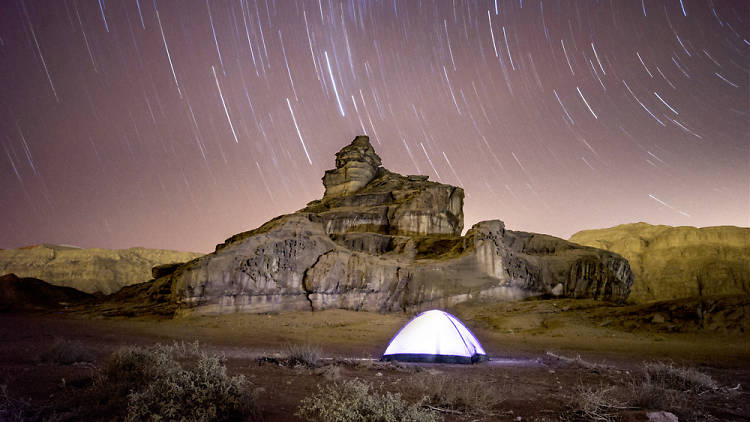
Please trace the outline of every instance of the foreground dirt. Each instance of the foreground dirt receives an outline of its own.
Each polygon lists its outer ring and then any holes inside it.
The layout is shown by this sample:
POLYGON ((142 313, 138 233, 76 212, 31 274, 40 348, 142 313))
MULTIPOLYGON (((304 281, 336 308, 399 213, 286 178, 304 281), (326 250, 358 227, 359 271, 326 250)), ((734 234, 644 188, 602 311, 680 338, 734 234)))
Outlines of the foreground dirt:
MULTIPOLYGON (((722 387, 696 397, 680 420, 750 420, 750 339, 741 320, 721 327, 681 323, 668 313, 654 321, 654 310, 619 308, 592 302, 567 300, 463 305, 450 310, 473 330, 492 360, 474 366, 451 365, 394 365, 377 362, 391 337, 411 316, 344 311, 305 312, 270 315, 241 314, 170 320, 138 319, 86 319, 64 314, 0 314, 0 385, 7 385, 7 396, 39 408, 55 408, 90 387, 96 371, 113 351, 122 346, 200 342, 202 350, 225 355, 229 374, 243 374, 254 384, 264 421, 293 421, 301 399, 318 391, 317 386, 357 377, 370 382, 380 391, 401 392, 407 399, 417 401, 414 388, 424 374, 480 383, 492 391, 497 400, 486 412, 444 412, 446 421, 493 420, 556 420, 569 415, 581 388, 614 386, 620 395, 628 395, 629 387, 637 378, 644 362, 662 361, 696 369, 713 377, 722 387), (295 367, 273 364, 258 364, 258 357, 281 357, 288 344, 315 346, 322 355, 318 368, 295 367), (55 341, 78 341, 92 356, 91 363, 59 364, 41 359, 55 341)), ((647 410, 628 405, 617 413, 622 420, 645 420, 647 410)), ((103 420, 116 420, 123 415, 97 415, 103 420)), ((71 409, 60 409, 60 420, 71 409)))

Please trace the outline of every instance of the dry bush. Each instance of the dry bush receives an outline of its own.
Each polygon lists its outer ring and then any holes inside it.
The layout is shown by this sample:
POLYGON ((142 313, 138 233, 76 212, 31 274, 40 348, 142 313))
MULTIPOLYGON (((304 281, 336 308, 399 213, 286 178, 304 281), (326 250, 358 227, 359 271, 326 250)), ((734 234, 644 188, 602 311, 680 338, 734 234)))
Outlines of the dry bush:
POLYGON ((717 390, 719 385, 712 377, 693 368, 675 366, 671 363, 667 364, 662 362, 652 362, 643 364, 644 374, 647 382, 662 388, 680 391, 692 391, 698 393, 717 390))
POLYGON ((182 352, 174 347, 158 345, 149 349, 135 347, 123 348, 113 353, 100 372, 96 385, 100 400, 100 411, 106 409, 112 413, 127 413, 126 420, 130 421, 151 420, 210 421, 243 420, 256 415, 256 402, 243 375, 229 378, 221 358, 202 353, 195 364, 184 368, 175 359, 173 354, 182 352))
POLYGON ((373 390, 371 385, 357 379, 334 383, 324 387, 319 386, 317 393, 302 399, 296 415, 308 421, 343 422, 434 422, 442 420, 439 415, 427 409, 420 408, 421 403, 410 404, 403 400, 399 393, 393 394, 389 392, 380 394, 373 390))
POLYGON ((291 343, 286 345, 283 355, 287 364, 291 366, 305 366, 311 368, 317 367, 322 353, 319 347, 309 344, 299 344, 291 343))
POLYGON ((654 362, 643 364, 641 373, 632 377, 629 383, 630 397, 628 401, 631 406, 645 409, 666 410, 676 414, 681 420, 690 421, 701 421, 710 419, 711 415, 707 414, 703 403, 700 399, 704 393, 716 391, 719 387, 717 382, 708 375, 693 368, 677 367, 670 363, 654 362))
POLYGON ((502 401, 497 391, 486 383, 472 378, 464 378, 458 379, 443 375, 434 375, 425 373, 410 379, 409 389, 417 392, 426 399, 428 405, 442 409, 447 409, 469 414, 484 415, 491 414, 494 407, 502 401))
POLYGON ((77 340, 66 340, 58 338, 54 340, 53 344, 45 351, 40 355, 40 359, 45 362, 50 362, 62 365, 68 365, 79 362, 94 362, 94 355, 90 349, 77 340))
POLYGON ((664 388, 651 382, 647 377, 640 377, 631 379, 628 386, 630 394, 628 402, 631 406, 644 409, 665 410, 672 410, 686 407, 689 403, 686 395, 682 392, 664 388))
POLYGON ((21 422, 26 420, 28 415, 28 410, 31 406, 28 402, 11 398, 7 393, 7 385, 0 385, 0 420, 10 422, 21 422))
POLYGON ((601 384, 596 386, 588 386, 581 384, 577 384, 574 395, 572 396, 568 405, 568 412, 564 415, 564 419, 577 421, 580 420, 590 421, 613 422, 619 420, 618 412, 628 408, 624 402, 617 398, 616 393, 615 386, 609 386, 601 384))

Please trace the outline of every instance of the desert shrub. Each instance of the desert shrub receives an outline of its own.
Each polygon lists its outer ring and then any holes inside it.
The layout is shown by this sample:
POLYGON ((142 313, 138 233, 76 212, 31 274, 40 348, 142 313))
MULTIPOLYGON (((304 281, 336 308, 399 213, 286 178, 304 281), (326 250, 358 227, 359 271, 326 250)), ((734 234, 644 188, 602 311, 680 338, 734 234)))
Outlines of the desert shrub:
POLYGON ((629 383, 630 396, 628 401, 631 406, 646 409, 667 410, 677 415, 680 420, 691 421, 709 420, 711 416, 705 412, 705 407, 700 398, 704 393, 717 390, 719 384, 709 376, 693 368, 685 368, 677 367, 670 363, 655 362, 644 364, 640 373, 633 376, 629 383))
POLYGON ((480 380, 469 378, 457 379, 442 375, 434 375, 425 373, 413 378, 410 384, 410 389, 415 390, 422 396, 426 398, 426 402, 432 406, 444 409, 448 409, 470 414, 491 414, 493 408, 501 402, 498 391, 480 380))
POLYGON ((195 368, 186 369, 178 368, 157 378, 143 389, 129 394, 127 421, 155 420, 178 420, 211 421, 242 420, 254 411, 254 398, 247 391, 247 384, 244 376, 228 377, 225 368, 217 357, 205 355, 199 359, 195 368))
POLYGON ((718 384, 712 377, 693 368, 675 366, 671 363, 667 364, 662 362, 653 362, 643 364, 643 371, 646 382, 662 388, 680 391, 691 391, 699 393, 718 389, 718 384))
POLYGON ((102 369, 97 381, 103 400, 113 410, 120 408, 127 412, 126 421, 152 420, 167 421, 218 421, 246 419, 255 415, 255 399, 249 390, 247 382, 243 376, 229 377, 220 357, 201 354, 195 365, 183 368, 174 358, 175 353, 181 353, 175 347, 158 345, 149 349, 135 347, 123 348, 113 353, 102 369))
POLYGON ((321 353, 320 349, 316 346, 309 344, 298 344, 292 343, 286 345, 285 350, 283 354, 287 364, 291 366, 304 366, 313 368, 318 366, 321 353))
POLYGON ((30 406, 28 402, 11 398, 7 392, 7 385, 0 385, 0 421, 17 422, 21 422, 26 420, 27 410, 30 406))
POLYGON ((371 385, 357 379, 336 383, 324 387, 318 387, 318 393, 303 399, 296 415, 304 419, 311 421, 342 422, 431 422, 440 421, 442 417, 431 411, 420 407, 420 403, 414 404, 409 404, 401 398, 400 394, 387 392, 383 395, 373 391, 371 385))
POLYGON ((611 422, 619 420, 618 412, 628 408, 624 402, 617 398, 614 386, 601 385, 589 386, 582 384, 578 384, 573 395, 568 404, 568 410, 562 419, 573 420, 611 422))
POLYGON ((91 362, 94 360, 94 356, 91 350, 85 346, 80 341, 74 340, 55 339, 52 345, 40 355, 40 359, 46 362, 50 362, 63 365, 67 365, 79 362, 91 362))

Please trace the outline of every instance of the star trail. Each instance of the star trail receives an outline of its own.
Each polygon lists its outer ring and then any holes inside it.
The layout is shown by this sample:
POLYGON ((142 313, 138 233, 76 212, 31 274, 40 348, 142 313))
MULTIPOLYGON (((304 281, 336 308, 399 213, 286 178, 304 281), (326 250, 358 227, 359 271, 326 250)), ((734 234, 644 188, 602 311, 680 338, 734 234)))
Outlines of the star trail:
POLYGON ((566 237, 578 230, 638 221, 674 225, 750 225, 750 7, 746 1, 692 0, 595 1, 451 0, 240 0, 225 1, 107 0, 2 0, 0 18, 0 144, 1 249, 46 243, 113 248, 138 246, 207 252, 230 235, 255 228, 272 217, 293 211, 322 196, 322 172, 334 166, 334 154, 357 135, 368 134, 385 167, 403 174, 426 174, 432 180, 464 187, 466 228, 483 219, 503 219, 509 228, 566 237))

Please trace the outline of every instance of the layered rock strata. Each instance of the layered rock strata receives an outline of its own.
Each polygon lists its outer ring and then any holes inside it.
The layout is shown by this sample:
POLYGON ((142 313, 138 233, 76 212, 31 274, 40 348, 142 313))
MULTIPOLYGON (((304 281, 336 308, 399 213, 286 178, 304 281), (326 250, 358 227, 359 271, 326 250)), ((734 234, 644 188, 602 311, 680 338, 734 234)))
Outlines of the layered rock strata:
POLYGON ((622 255, 629 260, 636 279, 631 297, 635 302, 643 302, 705 296, 750 294, 750 228, 723 226, 699 228, 686 226, 676 227, 635 223, 605 229, 581 231, 573 235, 569 240, 580 244, 609 250, 622 255))
POLYGON ((179 315, 198 313, 269 312, 339 308, 382 312, 413 311, 453 304, 476 298, 499 299, 518 299, 534 295, 595 298, 620 302, 627 297, 633 280, 627 261, 615 253, 578 245, 550 236, 506 230, 502 221, 487 221, 474 225, 463 237, 463 189, 430 181, 426 176, 402 176, 384 169, 366 137, 358 137, 337 154, 336 169, 327 171, 323 179, 326 190, 324 197, 295 213, 275 218, 255 230, 235 235, 217 247, 215 252, 174 267, 161 266, 153 272, 160 277, 150 283, 127 289, 163 309, 169 308, 179 315))
POLYGON ((152 267, 162 264, 173 263, 183 263, 202 255, 197 253, 141 248, 133 248, 118 250, 92 248, 88 249, 66 246, 44 244, 18 249, 0 250, 0 274, 14 273, 21 277, 31 277, 41 279, 53 285, 71 287, 84 292, 110 294, 130 284, 146 282, 152 278, 152 267))

